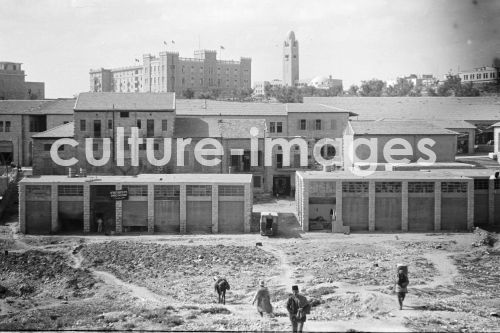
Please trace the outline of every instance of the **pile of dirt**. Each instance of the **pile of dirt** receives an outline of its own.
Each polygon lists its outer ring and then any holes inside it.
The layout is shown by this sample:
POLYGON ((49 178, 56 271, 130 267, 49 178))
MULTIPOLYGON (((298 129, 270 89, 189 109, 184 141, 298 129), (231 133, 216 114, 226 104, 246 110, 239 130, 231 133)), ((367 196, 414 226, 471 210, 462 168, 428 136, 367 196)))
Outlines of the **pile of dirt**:
POLYGON ((12 252, 6 254, 0 252, 0 267, 2 267, 0 274, 0 280, 4 286, 12 295, 23 296, 33 296, 41 294, 51 294, 56 297, 70 294, 75 295, 91 289, 96 282, 92 275, 88 270, 80 269, 74 269, 68 265, 68 259, 64 254, 57 252, 45 252, 37 250, 30 250, 22 253, 12 252), (60 290, 62 294, 53 293, 54 290, 60 290), (62 291, 60 285, 65 286, 62 291))
POLYGON ((479 247, 484 246, 493 247, 497 241, 498 239, 496 234, 489 232, 478 227, 477 226, 474 230, 474 240, 475 240, 472 244, 473 247, 479 247))
POLYGON ((103 243, 87 244, 82 248, 81 253, 85 259, 83 265, 112 273, 122 280, 143 286, 161 295, 169 296, 181 301, 203 303, 212 303, 214 298, 214 277, 225 277, 229 281, 231 288, 226 299, 245 298, 249 291, 254 289, 260 279, 267 278, 278 273, 275 269, 277 262, 276 258, 256 247, 233 246, 225 246, 221 245, 213 246, 170 245, 129 241, 113 241, 103 243))

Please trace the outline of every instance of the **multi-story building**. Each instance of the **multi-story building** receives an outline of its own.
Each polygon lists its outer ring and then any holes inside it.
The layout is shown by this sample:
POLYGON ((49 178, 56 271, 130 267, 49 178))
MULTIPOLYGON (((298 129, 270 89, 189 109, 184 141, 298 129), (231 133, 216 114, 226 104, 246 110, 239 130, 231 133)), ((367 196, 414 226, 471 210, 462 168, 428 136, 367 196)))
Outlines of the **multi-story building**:
POLYGON ((0 62, 0 100, 14 99, 17 100, 30 100, 45 99, 45 86, 43 82, 25 82, 25 73, 21 67, 22 63, 8 62, 0 62))
POLYGON ((17 100, 0 100, 0 163, 14 163, 21 166, 31 166, 33 157, 33 141, 31 137, 35 134, 72 121, 73 117, 74 99, 60 99, 56 100, 25 100, 21 101, 17 100))
MULTIPOLYGON (((252 173, 254 177, 254 187, 256 191, 290 194, 293 190, 293 179, 295 170, 317 168, 312 157, 312 147, 320 138, 341 138, 352 112, 319 105, 227 102, 195 100, 175 100, 174 94, 165 93, 157 94, 82 93, 77 100, 74 111, 74 123, 35 135, 35 149, 34 174, 67 174, 67 168, 51 167, 50 144, 58 138, 74 138, 79 144, 71 153, 71 146, 63 147, 60 154, 64 159, 75 157, 79 160, 72 168, 85 169, 88 174, 131 175, 142 173, 252 173), (133 166, 130 161, 131 150, 124 144, 124 162, 122 166, 117 166, 117 127, 123 127, 125 139, 131 136, 131 127, 139 127, 139 137, 154 138, 154 149, 156 158, 161 159, 164 152, 164 139, 192 138, 191 142, 182 153, 183 162, 180 166, 176 143, 171 144, 171 159, 164 167, 155 167, 148 162, 144 143, 139 150, 139 165, 133 166), (289 147, 274 146, 271 152, 272 165, 263 167, 262 160, 266 153, 264 138, 305 138, 308 146, 308 166, 300 166, 300 150, 292 147, 290 155, 290 165, 286 163, 283 150, 289 147), (195 144, 204 137, 215 139, 220 142, 225 152, 219 165, 212 167, 201 166, 195 159, 195 144), (90 149, 97 160, 103 157, 104 138, 110 141, 110 161, 100 166, 94 166, 87 161, 85 148, 90 149), (258 166, 249 165, 251 128, 258 129, 258 166), (88 137, 93 139, 91 148, 87 147, 85 141, 88 137)), ((343 152, 324 151, 325 156, 335 156, 340 165, 343 152)))
POLYGON ((471 83, 475 85, 479 84, 492 83, 500 83, 500 67, 493 67, 485 66, 483 67, 475 68, 472 70, 462 71, 458 73, 462 83, 471 83))
POLYGON ((253 91, 253 96, 258 97, 264 97, 266 94, 266 87, 271 87, 271 85, 269 81, 256 81, 258 82, 254 82, 253 91))
POLYGON ((298 40, 295 39, 295 35, 293 31, 290 31, 287 36, 286 40, 284 41, 283 48, 283 84, 286 86, 294 86, 298 83, 299 79, 299 45, 298 40))
POLYGON ((147 54, 143 56, 143 64, 129 67, 109 69, 100 68, 90 71, 90 91, 95 92, 175 92, 180 98, 187 89, 195 92, 207 92, 217 90, 223 95, 230 94, 239 89, 251 89, 251 58, 242 57, 239 61, 217 59, 217 51, 200 50, 194 52, 194 58, 181 58, 177 52, 160 52, 158 57, 147 54))

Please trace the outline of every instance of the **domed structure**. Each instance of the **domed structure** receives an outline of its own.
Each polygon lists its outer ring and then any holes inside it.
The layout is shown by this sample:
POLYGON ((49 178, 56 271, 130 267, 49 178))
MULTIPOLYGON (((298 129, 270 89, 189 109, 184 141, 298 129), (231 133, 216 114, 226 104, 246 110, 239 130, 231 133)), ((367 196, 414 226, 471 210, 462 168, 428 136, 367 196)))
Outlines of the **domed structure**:
POLYGON ((309 85, 313 86, 317 88, 325 86, 328 86, 329 82, 329 78, 325 76, 317 76, 310 81, 309 85))

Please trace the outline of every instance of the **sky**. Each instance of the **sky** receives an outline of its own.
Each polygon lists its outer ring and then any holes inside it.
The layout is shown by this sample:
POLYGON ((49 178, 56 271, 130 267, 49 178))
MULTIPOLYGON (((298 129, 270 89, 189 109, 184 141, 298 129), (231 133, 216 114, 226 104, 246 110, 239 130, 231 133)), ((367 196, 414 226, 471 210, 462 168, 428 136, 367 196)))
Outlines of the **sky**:
POLYGON ((300 78, 305 79, 323 75, 344 80, 344 88, 374 78, 389 80, 409 74, 434 74, 440 78, 448 72, 490 65, 495 57, 500 58, 500 0, 233 0, 0 0, 0 61, 22 62, 27 81, 45 81, 46 98, 73 97, 76 93, 90 90, 89 73, 90 68, 111 68, 135 65, 135 59, 147 53, 155 55, 164 50, 179 52, 181 57, 193 57, 194 50, 199 48, 217 50, 223 45, 222 58, 238 60, 241 56, 252 58, 252 82, 282 78, 282 44, 289 30, 293 30, 299 43, 300 78))

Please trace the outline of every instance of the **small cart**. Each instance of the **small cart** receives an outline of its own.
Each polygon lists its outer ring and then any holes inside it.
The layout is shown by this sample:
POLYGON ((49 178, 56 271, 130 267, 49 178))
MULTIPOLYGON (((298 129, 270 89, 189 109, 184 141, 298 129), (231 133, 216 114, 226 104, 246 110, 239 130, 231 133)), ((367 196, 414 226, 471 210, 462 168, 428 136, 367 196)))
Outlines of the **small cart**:
POLYGON ((261 235, 266 236, 276 236, 278 232, 278 213, 274 212, 261 212, 260 223, 260 227, 261 235))

